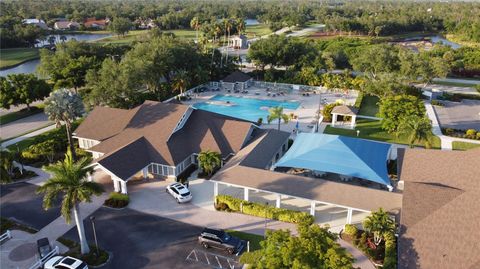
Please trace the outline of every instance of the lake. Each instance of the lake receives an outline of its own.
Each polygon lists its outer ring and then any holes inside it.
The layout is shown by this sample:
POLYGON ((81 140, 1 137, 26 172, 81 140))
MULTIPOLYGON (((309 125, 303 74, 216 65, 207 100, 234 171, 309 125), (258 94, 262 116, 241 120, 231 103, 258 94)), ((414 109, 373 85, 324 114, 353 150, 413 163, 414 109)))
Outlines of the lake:
MULTIPOLYGON (((0 70, 0 76, 6 76, 10 74, 29 73, 34 73, 40 61, 39 58, 31 61, 26 62, 15 67, 3 70, 0 70)), ((113 36, 110 34, 65 34, 66 41, 74 39, 78 41, 83 41, 87 42, 96 40, 98 39, 113 36)), ((60 38, 63 35, 51 35, 56 37, 55 43, 59 43, 62 42, 60 38)), ((39 47, 48 44, 48 41, 43 41, 44 42, 37 45, 39 47)), ((48 40, 48 36, 47 39, 48 40)))
POLYGON ((247 19, 246 18, 245 23, 247 26, 251 26, 260 24, 258 20, 256 19, 247 19))
POLYGON ((67 34, 63 35, 59 34, 54 34, 56 35, 51 35, 47 36, 45 40, 42 41, 35 46, 40 47, 41 47, 49 44, 48 40, 50 36, 54 36, 55 38, 55 43, 59 43, 63 42, 60 37, 64 36, 65 37, 67 42, 68 41, 74 39, 78 41, 85 41, 87 42, 92 41, 103 38, 113 36, 110 34, 67 34))

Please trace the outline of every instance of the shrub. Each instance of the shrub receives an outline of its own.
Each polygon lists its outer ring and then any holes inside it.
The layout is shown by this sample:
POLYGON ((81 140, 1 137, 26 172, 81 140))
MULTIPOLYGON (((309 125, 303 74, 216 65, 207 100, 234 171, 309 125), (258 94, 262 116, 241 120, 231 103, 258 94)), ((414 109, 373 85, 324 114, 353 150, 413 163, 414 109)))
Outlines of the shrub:
POLYGON ((475 139, 477 132, 475 129, 469 129, 465 132, 466 138, 468 138, 475 139))
POLYGON ((477 132, 476 137, 477 140, 480 140, 480 132, 477 132))
POLYGON ((220 203, 215 205, 215 209, 221 211, 228 211, 229 209, 228 205, 225 203, 220 203))
POLYGON ((353 238, 356 237, 358 230, 356 226, 351 224, 346 224, 345 227, 344 232, 348 235, 353 238))
POLYGON ((239 212, 240 211, 245 214, 260 217, 264 217, 281 221, 293 223, 301 223, 312 224, 314 221, 314 217, 305 212, 301 212, 282 208, 278 208, 257 203, 248 202, 238 198, 233 197, 226 195, 218 195, 216 198, 217 210, 221 210, 222 204, 225 204, 228 208, 230 210, 239 212), (241 204, 244 206, 241 209, 241 204))
POLYGON ((441 101, 436 100, 432 100, 431 103, 433 105, 439 106, 443 106, 443 103, 439 102, 441 101))
POLYGON ((385 256, 383 266, 383 268, 388 269, 396 269, 397 258, 396 249, 396 239, 393 233, 389 233, 385 235, 385 256))
POLYGON ((261 116, 259 119, 258 117, 257 124, 258 126, 262 125, 263 121, 263 119, 261 116))
POLYGON ((354 103, 355 108, 360 109, 363 99, 364 95, 362 92, 359 92, 359 93, 355 102, 355 105, 354 103))
POLYGON ((240 258, 240 262, 244 264, 254 264, 263 257, 261 251, 256 250, 258 251, 247 252, 243 253, 240 258))
POLYGON ((445 131, 446 135, 453 135, 455 133, 454 129, 450 128, 446 128, 445 131))
POLYGON ((322 111, 323 119, 324 122, 330 122, 332 121, 332 117, 331 113, 334 107, 338 106, 340 104, 336 103, 332 103, 325 105, 325 106, 322 111))
POLYGON ((105 200, 104 205, 114 208, 121 208, 126 207, 129 203, 129 197, 128 195, 115 192, 112 192, 107 200, 105 200))

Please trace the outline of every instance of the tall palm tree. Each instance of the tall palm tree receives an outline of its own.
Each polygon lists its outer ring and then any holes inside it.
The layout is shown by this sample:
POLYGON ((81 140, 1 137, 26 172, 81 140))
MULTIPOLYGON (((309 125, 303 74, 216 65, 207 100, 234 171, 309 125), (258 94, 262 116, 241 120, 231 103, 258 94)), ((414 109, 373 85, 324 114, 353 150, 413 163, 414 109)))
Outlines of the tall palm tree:
POLYGON ((57 128, 61 126, 61 121, 65 124, 67 135, 69 149, 72 153, 73 158, 76 159, 74 144, 72 136, 72 125, 75 120, 83 115, 84 111, 84 106, 81 98, 78 94, 71 91, 67 89, 60 89, 50 93, 49 97, 45 101, 45 107, 44 109, 49 119, 55 122, 57 126, 57 128))
POLYGON ((270 124, 273 120, 278 119, 278 130, 280 130, 280 125, 282 120, 285 122, 283 123, 288 123, 290 118, 289 115, 283 113, 283 107, 279 106, 278 107, 274 107, 269 109, 269 114, 267 118, 268 123, 270 124))
POLYGON ((420 143, 424 142, 426 148, 431 148, 431 139, 433 135, 432 130, 432 126, 430 120, 425 117, 411 116, 401 121, 398 127, 397 136, 407 136, 409 145, 413 149, 415 142, 420 142, 420 143))
POLYGON ((198 157, 199 165, 203 171, 209 175, 211 175, 215 169, 221 165, 221 157, 220 153, 208 150, 199 153, 198 157))
POLYGON ((191 28, 195 30, 196 32, 196 40, 198 40, 198 31, 200 28, 200 23, 198 17, 193 17, 190 23, 191 28))
POLYGON ((90 161, 88 158, 83 158, 75 163, 72 154, 69 150, 65 155, 65 159, 53 165, 44 168, 46 171, 51 173, 52 177, 37 189, 37 193, 44 193, 43 204, 44 209, 47 210, 52 207, 55 202, 60 196, 62 198, 61 207, 61 213, 68 225, 71 221, 72 211, 74 216, 80 241, 82 255, 90 252, 86 238, 82 218, 79 209, 80 202, 91 202, 93 194, 97 196, 104 192, 102 185, 94 182, 90 182, 86 180, 87 174, 93 172, 93 168, 89 167, 90 161))
POLYGON ((390 233, 394 233, 395 229, 395 222, 390 217, 387 212, 386 213, 381 207, 379 210, 371 213, 363 222, 363 227, 368 231, 374 234, 374 243, 378 246, 385 237, 386 234, 390 233))
POLYGON ((238 35, 241 35, 245 29, 246 28, 246 24, 244 19, 242 18, 237 18, 235 24, 236 22, 236 26, 238 33, 238 35))
POLYGON ((183 95, 183 93, 186 89, 188 87, 189 81, 188 73, 184 70, 179 70, 176 74, 172 84, 173 89, 177 91, 180 91, 180 94, 183 95))
POLYGON ((230 36, 231 30, 233 26, 233 24, 231 20, 229 18, 226 22, 225 27, 226 25, 226 30, 228 34, 228 37, 226 49, 226 61, 225 61, 227 64, 228 60, 228 43, 230 40, 230 36))

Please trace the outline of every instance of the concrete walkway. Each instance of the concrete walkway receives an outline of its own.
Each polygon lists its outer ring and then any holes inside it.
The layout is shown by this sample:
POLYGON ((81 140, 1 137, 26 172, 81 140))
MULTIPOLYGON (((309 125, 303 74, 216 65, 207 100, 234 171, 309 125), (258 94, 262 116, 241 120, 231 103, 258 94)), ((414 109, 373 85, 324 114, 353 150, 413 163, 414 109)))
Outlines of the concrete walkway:
POLYGON ((26 139, 29 138, 33 137, 48 131, 55 129, 55 124, 53 124, 35 131, 28 133, 12 139, 6 141, 1 144, 1 147, 7 147, 14 144, 26 139))
POLYGON ((443 134, 439 123, 435 112, 432 105, 428 102, 423 103, 425 106, 427 115, 431 121, 432 125, 432 133, 436 136, 438 136, 441 140, 441 149, 444 150, 451 150, 453 149, 452 142, 463 142, 476 144, 480 144, 480 140, 473 140, 461 138, 452 137, 444 135, 443 134))
POLYGON ((7 139, 18 136, 43 127, 54 124, 48 118, 48 116, 43 112, 42 112, 8 123, 0 127, 0 137, 3 139, 7 139))

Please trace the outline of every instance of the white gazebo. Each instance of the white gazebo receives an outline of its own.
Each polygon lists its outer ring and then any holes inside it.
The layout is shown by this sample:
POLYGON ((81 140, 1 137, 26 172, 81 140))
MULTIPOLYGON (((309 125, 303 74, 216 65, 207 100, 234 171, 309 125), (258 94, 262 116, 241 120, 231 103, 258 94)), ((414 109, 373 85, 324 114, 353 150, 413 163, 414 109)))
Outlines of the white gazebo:
POLYGON ((353 129, 354 127, 355 129, 356 122, 356 118, 358 113, 358 109, 354 107, 345 105, 338 105, 340 106, 335 106, 332 110, 331 115, 332 113, 332 122, 331 126, 334 127, 337 125, 339 125, 337 119, 338 119, 338 115, 343 116, 347 116, 351 117, 351 121, 349 127, 353 129))

